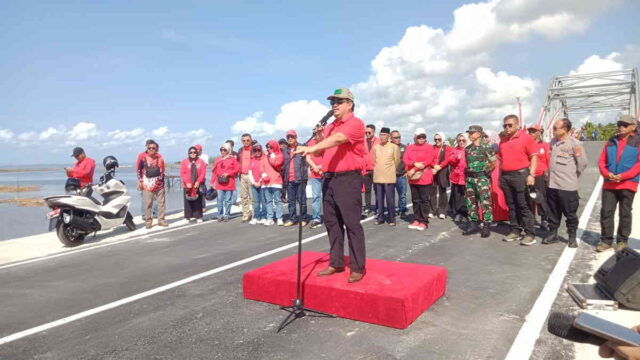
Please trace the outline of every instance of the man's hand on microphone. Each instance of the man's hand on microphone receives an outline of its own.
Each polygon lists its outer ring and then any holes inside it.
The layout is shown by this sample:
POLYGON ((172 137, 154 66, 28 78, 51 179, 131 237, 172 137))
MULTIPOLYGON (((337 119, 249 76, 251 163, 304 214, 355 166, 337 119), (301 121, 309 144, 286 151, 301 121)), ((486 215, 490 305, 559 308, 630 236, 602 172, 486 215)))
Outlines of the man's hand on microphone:
MULTIPOLYGON (((599 355, 604 358, 625 359, 640 359, 640 347, 638 346, 621 345, 610 341, 608 341, 600 346, 599 351, 599 355)), ((640 324, 632 329, 640 334, 640 324)))

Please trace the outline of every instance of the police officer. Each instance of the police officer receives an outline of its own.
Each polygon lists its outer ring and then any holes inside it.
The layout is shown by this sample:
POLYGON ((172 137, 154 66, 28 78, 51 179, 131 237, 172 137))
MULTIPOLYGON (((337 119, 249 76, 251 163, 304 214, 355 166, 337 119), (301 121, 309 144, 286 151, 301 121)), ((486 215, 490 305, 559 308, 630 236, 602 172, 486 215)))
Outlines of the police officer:
POLYGON ((482 140, 483 128, 478 125, 471 125, 467 131, 471 144, 465 150, 467 166, 465 170, 466 182, 466 188, 465 199, 471 224, 463 233, 463 235, 470 235, 481 231, 481 237, 485 238, 490 236, 489 223, 493 221, 492 210, 491 187, 491 178, 490 173, 495 166, 496 156, 492 147, 482 140), (483 227, 479 226, 480 217, 479 212, 479 207, 482 207, 482 217, 483 227))

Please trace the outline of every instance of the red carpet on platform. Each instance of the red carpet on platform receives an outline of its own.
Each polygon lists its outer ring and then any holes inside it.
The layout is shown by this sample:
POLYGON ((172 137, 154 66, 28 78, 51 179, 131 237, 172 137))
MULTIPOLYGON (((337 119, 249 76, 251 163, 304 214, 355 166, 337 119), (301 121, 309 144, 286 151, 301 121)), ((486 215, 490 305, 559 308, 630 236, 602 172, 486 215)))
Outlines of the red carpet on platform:
MULTIPOLYGON (((445 294, 447 270, 443 267, 372 259, 367 259, 367 274, 360 282, 349 284, 347 280, 349 276, 349 269, 342 273, 326 277, 318 277, 315 273, 328 266, 329 254, 305 251, 302 255, 302 299, 305 307, 346 318, 405 330, 418 316, 445 294)), ((243 277, 243 293, 245 298, 289 307, 296 295, 297 254, 284 259, 245 273, 243 277)), ((345 256, 345 264, 350 261, 345 256)))

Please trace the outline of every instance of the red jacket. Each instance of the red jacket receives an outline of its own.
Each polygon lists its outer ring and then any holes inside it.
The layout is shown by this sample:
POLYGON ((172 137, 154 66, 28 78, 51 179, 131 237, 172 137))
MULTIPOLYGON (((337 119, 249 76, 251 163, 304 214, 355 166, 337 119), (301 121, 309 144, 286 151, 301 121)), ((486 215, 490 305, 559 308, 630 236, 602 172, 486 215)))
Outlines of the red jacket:
POLYGON ((191 159, 187 158, 182 161, 180 169, 180 175, 182 182, 182 187, 187 189, 187 183, 192 185, 196 184, 192 182, 191 176, 191 172, 192 166, 196 166, 197 171, 197 175, 196 182, 201 184, 205 181, 206 173, 206 164, 203 160, 199 158, 194 162, 189 160, 191 159))
POLYGON ((95 169, 95 161, 89 157, 85 157, 84 159, 75 163, 72 172, 67 175, 71 178, 75 178, 79 180, 81 186, 85 186, 87 184, 93 184, 93 177, 95 169))
POLYGON ((238 159, 230 155, 224 157, 220 156, 215 160, 212 170, 211 186, 214 186, 216 190, 235 190, 235 177, 239 172, 239 165, 237 160, 238 159), (222 184, 218 183, 218 176, 224 174, 225 172, 228 176, 228 183, 222 184))
POLYGON ((252 175, 253 183, 259 183, 262 178, 262 174, 265 173, 264 164, 263 159, 266 155, 263 154, 260 158, 253 156, 251 162, 249 170, 251 175, 252 175))
POLYGON ((262 157, 264 171, 267 173, 268 183, 264 183, 263 186, 270 187, 281 188, 283 183, 283 179, 280 172, 284 163, 284 156, 280 149, 276 140, 271 140, 267 143, 271 150, 262 157))
POLYGON ((406 147, 403 159, 407 172, 413 169, 417 170, 418 168, 413 165, 417 162, 421 162, 425 164, 425 168, 423 174, 419 180, 408 180, 410 184, 419 185, 426 185, 433 184, 433 174, 431 170, 434 165, 437 164, 437 153, 432 145, 426 143, 422 145, 413 144, 406 147))
POLYGON ((375 162, 374 153, 372 150, 375 145, 380 143, 380 139, 379 138, 374 136, 372 140, 372 145, 370 149, 368 145, 368 141, 366 138, 364 139, 365 147, 367 155, 366 162, 366 170, 370 171, 374 170, 375 166, 375 162))
POLYGON ((466 179, 464 171, 466 167, 466 161, 465 148, 456 147, 451 149, 449 156, 439 165, 442 167, 449 165, 451 170, 449 178, 451 183, 459 185, 466 185, 466 179))

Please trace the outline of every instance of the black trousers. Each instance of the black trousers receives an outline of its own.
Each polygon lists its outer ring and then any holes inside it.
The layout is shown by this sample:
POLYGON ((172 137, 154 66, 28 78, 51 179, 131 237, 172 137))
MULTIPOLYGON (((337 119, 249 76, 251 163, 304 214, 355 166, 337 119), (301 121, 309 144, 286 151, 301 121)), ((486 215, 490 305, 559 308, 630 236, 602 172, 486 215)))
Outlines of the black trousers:
POLYGON ((375 183, 376 202, 377 208, 376 217, 378 221, 385 221, 384 215, 385 209, 388 213, 388 223, 395 223, 395 183, 385 184, 375 183))
POLYGON ((534 189, 535 188, 537 193, 540 198, 540 203, 531 202, 536 205, 536 208, 542 220, 548 220, 550 213, 550 206, 548 203, 548 194, 547 196, 548 182, 543 174, 540 176, 535 177, 534 189))
POLYGON ((504 193, 506 202, 509 210, 510 222, 513 232, 521 233, 523 229, 526 235, 535 236, 533 215, 531 211, 525 195, 526 183, 526 178, 529 173, 527 168, 522 171, 518 171, 502 172, 500 179, 500 186, 504 193))
MULTIPOLYGON (((197 199, 192 201, 188 200, 183 195, 184 201, 184 218, 188 219, 192 218, 199 219, 203 217, 203 196, 199 195, 197 199)), ((186 196, 186 189, 184 189, 184 193, 186 196)))
POLYGON ((410 184, 410 188, 411 192, 414 216, 414 220, 418 221, 424 224, 429 224, 428 216, 430 209, 430 205, 429 200, 431 192, 434 188, 433 184, 427 185, 418 185, 410 184))
POLYGON ((617 207, 619 212, 619 219, 616 242, 627 242, 631 232, 632 222, 632 204, 635 196, 635 192, 628 190, 612 190, 602 189, 602 200, 600 217, 601 229, 601 241, 610 245, 612 244, 614 231, 614 216, 617 207))
POLYGON ((371 206, 372 204, 371 200, 372 198, 372 194, 371 194, 373 186, 373 171, 369 171, 364 175, 362 176, 362 180, 364 184, 365 190, 364 196, 365 208, 368 209, 375 209, 371 206))
POLYGON ((549 223, 549 230, 554 231, 558 229, 560 225, 563 214, 566 219, 567 233, 577 233, 578 219, 577 212, 579 205, 579 196, 577 191, 569 191, 549 188, 547 194, 547 199, 549 211, 548 221, 549 223))
POLYGON ((330 266, 338 268, 344 267, 344 242, 345 230, 349 240, 350 271, 360 272, 364 271, 366 254, 364 232, 363 228, 360 222, 362 203, 361 191, 362 181, 362 175, 358 172, 348 172, 337 176, 325 178, 323 184, 323 204, 324 222, 327 229, 330 246, 330 266))
POLYGON ((451 208, 455 215, 461 215, 466 217, 468 214, 465 199, 466 185, 451 184, 451 208))
POLYGON ((437 181, 433 186, 433 188, 430 194, 430 209, 429 213, 436 215, 443 214, 447 214, 448 199, 447 198, 447 184, 439 184, 437 181))

